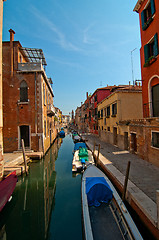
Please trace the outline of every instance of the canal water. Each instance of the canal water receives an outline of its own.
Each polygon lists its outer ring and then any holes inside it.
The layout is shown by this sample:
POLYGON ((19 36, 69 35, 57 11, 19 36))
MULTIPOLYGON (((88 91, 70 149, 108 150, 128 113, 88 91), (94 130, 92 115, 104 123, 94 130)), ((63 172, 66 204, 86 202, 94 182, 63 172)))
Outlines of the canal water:
POLYGON ((28 176, 19 177, 14 193, 13 193, 11 202, 7 204, 0 214, 0 240, 56 240, 70 239, 82 240, 81 200, 81 175, 74 177, 72 174, 72 160, 73 156, 72 153, 74 146, 72 136, 68 134, 64 139, 57 139, 45 156, 45 158, 39 161, 33 161, 30 165, 30 170, 28 176))

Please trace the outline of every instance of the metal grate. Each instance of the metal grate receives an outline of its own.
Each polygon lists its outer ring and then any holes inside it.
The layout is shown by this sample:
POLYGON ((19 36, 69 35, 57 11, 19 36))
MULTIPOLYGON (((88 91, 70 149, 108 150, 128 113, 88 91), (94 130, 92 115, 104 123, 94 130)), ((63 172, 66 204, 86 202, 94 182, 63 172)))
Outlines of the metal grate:
POLYGON ((38 63, 36 62, 41 62, 44 67, 45 64, 45 66, 47 65, 42 49, 30 48, 21 48, 21 49, 23 52, 26 58, 27 59, 31 62, 38 63))

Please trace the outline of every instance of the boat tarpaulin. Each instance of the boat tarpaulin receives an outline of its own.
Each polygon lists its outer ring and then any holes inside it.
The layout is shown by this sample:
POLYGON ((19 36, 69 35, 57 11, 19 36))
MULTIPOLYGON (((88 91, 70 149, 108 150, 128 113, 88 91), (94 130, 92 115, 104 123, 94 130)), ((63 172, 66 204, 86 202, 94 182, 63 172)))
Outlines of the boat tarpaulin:
POLYGON ((86 191, 88 203, 89 206, 101 206, 99 205, 103 202, 107 203, 112 199, 113 195, 113 193, 110 187, 106 181, 104 177, 86 177, 86 191))
POLYGON ((79 143, 75 143, 74 147, 74 151, 79 150, 79 148, 87 148, 86 144, 83 142, 77 142, 79 143))

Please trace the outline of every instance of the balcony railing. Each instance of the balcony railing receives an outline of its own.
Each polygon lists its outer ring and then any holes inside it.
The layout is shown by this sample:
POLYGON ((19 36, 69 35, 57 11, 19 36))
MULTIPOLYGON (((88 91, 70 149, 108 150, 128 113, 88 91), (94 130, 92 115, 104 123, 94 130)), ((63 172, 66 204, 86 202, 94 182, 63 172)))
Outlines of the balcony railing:
POLYGON ((24 72, 29 71, 44 71, 44 69, 42 65, 42 63, 38 62, 39 63, 34 63, 28 62, 30 63, 18 63, 18 70, 21 71, 26 71, 24 72))
POLYGON ((52 104, 50 105, 48 105, 47 110, 47 115, 51 117, 55 115, 55 109, 52 104))

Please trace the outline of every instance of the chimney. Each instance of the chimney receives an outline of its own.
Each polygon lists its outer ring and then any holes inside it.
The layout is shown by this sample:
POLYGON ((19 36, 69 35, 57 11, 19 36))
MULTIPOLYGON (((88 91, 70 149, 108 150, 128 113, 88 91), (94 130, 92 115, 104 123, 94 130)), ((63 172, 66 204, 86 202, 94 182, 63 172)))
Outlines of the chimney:
POLYGON ((11 29, 9 30, 10 34, 10 42, 13 42, 14 40, 14 36, 15 32, 11 29))
POLYGON ((14 63, 14 58, 13 60, 14 56, 13 51, 13 46, 14 36, 15 32, 11 29, 9 30, 10 34, 10 69, 11 79, 13 77, 14 63))
POLYGON ((86 94, 86 98, 88 99, 88 91, 86 94))

